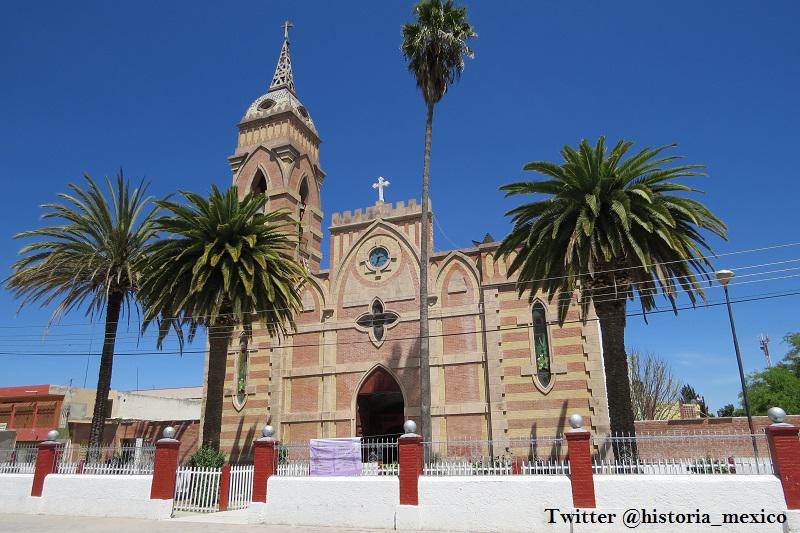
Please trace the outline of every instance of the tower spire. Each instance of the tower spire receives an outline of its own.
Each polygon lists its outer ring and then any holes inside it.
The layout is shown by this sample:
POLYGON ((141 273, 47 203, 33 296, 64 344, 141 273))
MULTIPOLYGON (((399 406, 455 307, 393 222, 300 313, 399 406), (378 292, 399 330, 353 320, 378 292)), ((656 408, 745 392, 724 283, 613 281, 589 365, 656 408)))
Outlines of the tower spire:
POLYGON ((269 88, 270 92, 278 89, 285 88, 294 94, 295 89, 289 52, 289 29, 294 25, 288 20, 283 23, 284 33, 284 41, 273 78, 269 88))

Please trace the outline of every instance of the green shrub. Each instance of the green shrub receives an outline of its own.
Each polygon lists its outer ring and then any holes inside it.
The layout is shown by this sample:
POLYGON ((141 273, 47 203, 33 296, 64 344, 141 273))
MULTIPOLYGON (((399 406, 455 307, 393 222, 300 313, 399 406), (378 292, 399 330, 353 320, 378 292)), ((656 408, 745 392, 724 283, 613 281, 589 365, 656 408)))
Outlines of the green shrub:
POLYGON ((191 457, 188 464, 193 467, 207 467, 218 468, 222 467, 226 459, 224 454, 213 449, 213 448, 206 446, 201 446, 191 457))

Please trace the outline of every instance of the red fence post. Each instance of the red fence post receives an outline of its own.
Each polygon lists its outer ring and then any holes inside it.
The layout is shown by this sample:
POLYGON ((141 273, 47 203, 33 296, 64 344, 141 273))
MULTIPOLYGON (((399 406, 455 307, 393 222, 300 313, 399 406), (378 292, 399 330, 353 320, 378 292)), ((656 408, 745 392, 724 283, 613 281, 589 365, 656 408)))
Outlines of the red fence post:
POLYGON ((220 479, 219 496, 219 511, 227 511, 229 502, 230 487, 231 467, 229 463, 225 463, 222 467, 220 479))
POLYGON ((401 505, 418 505, 419 495, 418 480, 423 471, 424 461, 424 455, 422 437, 414 433, 416 429, 416 424, 410 420, 405 422, 404 427, 405 433, 398 439, 399 455, 399 497, 401 505))
POLYGON ((581 428, 583 419, 579 414, 574 414, 568 418, 572 429, 565 433, 568 444, 568 456, 570 471, 570 478, 574 507, 595 508, 596 504, 592 465, 591 448, 591 433, 581 428))
POLYGON ((254 473, 253 482, 252 501, 265 503, 267 500, 267 486, 269 477, 276 473, 278 458, 276 451, 278 443, 273 437, 274 431, 271 425, 266 425, 262 431, 263 436, 254 442, 254 473))
POLYGON ((58 437, 58 432, 52 429, 47 436, 47 440, 39 443, 31 492, 31 496, 40 497, 42 494, 45 477, 49 474, 55 472, 56 464, 57 451, 60 445, 56 440, 58 437))
POLYGON ((168 426, 163 430, 163 438, 156 442, 154 469, 151 487, 150 499, 160 499, 165 500, 174 498, 176 481, 180 442, 174 438, 176 433, 174 427, 168 426))
POLYGON ((774 407, 768 410, 768 414, 773 423, 766 428, 766 432, 775 475, 779 476, 782 486, 788 510, 800 510, 800 440, 797 436, 800 432, 800 427, 793 426, 784 422, 786 415, 785 411, 780 408, 774 407))

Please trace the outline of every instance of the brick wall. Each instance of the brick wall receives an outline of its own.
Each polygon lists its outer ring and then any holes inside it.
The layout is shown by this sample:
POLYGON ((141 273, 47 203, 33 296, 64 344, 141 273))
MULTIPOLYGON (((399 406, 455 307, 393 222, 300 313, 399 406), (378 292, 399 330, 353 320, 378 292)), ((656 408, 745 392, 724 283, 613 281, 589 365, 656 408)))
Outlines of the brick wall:
MULTIPOLYGON (((753 457, 752 441, 747 435, 749 431, 747 417, 720 417, 716 418, 637 421, 635 422, 638 439, 638 449, 641 457, 647 459, 672 459, 706 457, 716 458, 737 457, 753 457), (684 441, 676 440, 642 439, 641 437, 648 434, 659 435, 689 435, 694 437, 684 441), (736 438, 722 438, 721 435, 736 435, 736 438)), ((761 457, 767 457, 769 453, 764 435, 765 428, 772 423, 767 416, 755 416, 753 420, 755 432, 758 436, 756 443, 761 457)), ((800 425, 800 415, 787 416, 787 422, 794 425, 800 425)))
MULTIPOLYGON (((162 437, 164 428, 171 426, 176 429, 176 439, 180 441, 179 456, 179 461, 184 462, 195 452, 199 444, 199 432, 200 424, 198 420, 176 421, 154 421, 133 420, 120 422, 107 422, 104 429, 103 446, 119 446, 123 439, 142 438, 145 443, 153 444, 162 437)), ((88 444, 90 426, 90 422, 82 423, 70 422, 70 437, 73 443, 82 444, 88 444)))

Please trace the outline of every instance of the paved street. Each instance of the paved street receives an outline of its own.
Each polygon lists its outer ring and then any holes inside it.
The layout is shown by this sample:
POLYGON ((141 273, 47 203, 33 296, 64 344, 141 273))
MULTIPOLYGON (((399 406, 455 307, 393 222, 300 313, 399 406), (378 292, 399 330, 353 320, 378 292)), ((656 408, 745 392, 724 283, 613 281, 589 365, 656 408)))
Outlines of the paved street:
POLYGON ((150 533, 213 533, 240 532, 285 533, 316 532, 323 533, 346 532, 386 531, 388 530, 377 530, 257 525, 247 525, 242 523, 243 514, 216 513, 204 517, 196 515, 187 516, 169 520, 157 521, 121 518, 97 518, 32 515, 0 514, 0 530, 4 533, 64 533, 64 531, 79 531, 83 533, 139 533, 143 531, 150 533), (197 520, 209 520, 204 523, 197 520))

